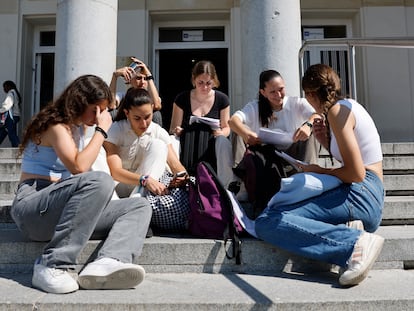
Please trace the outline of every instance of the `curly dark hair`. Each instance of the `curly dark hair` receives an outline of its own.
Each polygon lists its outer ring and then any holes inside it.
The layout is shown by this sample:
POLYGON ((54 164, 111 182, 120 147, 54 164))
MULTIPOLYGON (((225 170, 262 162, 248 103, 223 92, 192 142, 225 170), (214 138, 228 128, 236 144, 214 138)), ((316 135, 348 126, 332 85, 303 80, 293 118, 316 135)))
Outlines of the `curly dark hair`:
POLYGON ((37 145, 41 144, 41 134, 45 132, 50 126, 58 124, 74 125, 76 121, 86 110, 88 105, 92 105, 101 100, 107 100, 112 103, 113 97, 109 87, 100 77, 92 75, 82 75, 69 84, 67 87, 56 100, 52 101, 47 105, 36 115, 29 122, 25 129, 22 141, 20 145, 20 153, 22 153, 30 139, 37 145))

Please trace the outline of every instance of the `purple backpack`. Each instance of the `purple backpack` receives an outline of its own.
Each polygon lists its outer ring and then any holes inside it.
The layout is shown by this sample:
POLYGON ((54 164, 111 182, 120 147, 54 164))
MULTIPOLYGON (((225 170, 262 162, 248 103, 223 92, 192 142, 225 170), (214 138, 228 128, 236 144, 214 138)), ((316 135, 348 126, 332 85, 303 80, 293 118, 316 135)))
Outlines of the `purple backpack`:
POLYGON ((229 239, 232 241, 233 251, 233 255, 226 254, 228 259, 236 258, 236 263, 240 265, 241 242, 239 236, 243 229, 234 214, 232 204, 229 195, 217 177, 216 173, 207 162, 201 162, 197 164, 196 170, 195 183, 190 183, 189 192, 189 202, 190 206, 189 223, 189 230, 191 234, 203 238, 221 239, 225 240, 224 247, 229 239))

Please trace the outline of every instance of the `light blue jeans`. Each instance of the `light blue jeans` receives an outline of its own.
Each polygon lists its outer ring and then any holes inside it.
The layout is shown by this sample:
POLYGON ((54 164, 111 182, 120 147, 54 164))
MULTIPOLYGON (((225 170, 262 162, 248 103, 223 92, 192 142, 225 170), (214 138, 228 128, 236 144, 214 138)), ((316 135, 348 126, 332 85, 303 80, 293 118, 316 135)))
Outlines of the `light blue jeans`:
POLYGON ((110 201, 114 187, 114 182, 111 176, 103 172, 95 171, 75 175, 62 181, 55 183, 40 179, 32 179, 24 181, 19 185, 11 209, 11 215, 21 232, 30 239, 36 241, 48 241, 41 257, 41 263, 49 267, 68 268, 74 268, 78 256, 90 238, 106 238, 96 257, 110 257, 126 263, 131 263, 140 255, 153 211, 145 198, 128 198, 110 201))
POLYGON ((382 181, 372 172, 367 170, 365 178, 361 183, 344 184, 319 196, 292 205, 276 206, 268 206, 256 220, 255 230, 259 238, 274 245, 298 255, 308 258, 334 264, 345 267, 352 253, 361 232, 343 225, 349 220, 362 220, 366 232, 374 232, 380 225, 384 200, 384 190, 382 181))

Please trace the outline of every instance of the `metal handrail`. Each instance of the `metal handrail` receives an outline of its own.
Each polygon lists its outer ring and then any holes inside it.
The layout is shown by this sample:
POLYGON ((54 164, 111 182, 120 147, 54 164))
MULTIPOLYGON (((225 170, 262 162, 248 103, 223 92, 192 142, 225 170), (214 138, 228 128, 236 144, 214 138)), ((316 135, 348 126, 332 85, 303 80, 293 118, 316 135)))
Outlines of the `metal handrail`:
MULTIPOLYGON (((350 96, 355 99, 357 99, 356 77, 355 64, 355 46, 376 47, 401 48, 414 48, 414 37, 395 37, 393 38, 348 38, 326 39, 313 39, 305 40, 299 51, 299 61, 300 79, 304 73, 303 57, 306 50, 309 46, 346 46, 348 49, 348 69, 349 67, 351 72, 348 76, 350 90, 350 96)), ((303 89, 302 91, 302 97, 303 95, 303 89)))

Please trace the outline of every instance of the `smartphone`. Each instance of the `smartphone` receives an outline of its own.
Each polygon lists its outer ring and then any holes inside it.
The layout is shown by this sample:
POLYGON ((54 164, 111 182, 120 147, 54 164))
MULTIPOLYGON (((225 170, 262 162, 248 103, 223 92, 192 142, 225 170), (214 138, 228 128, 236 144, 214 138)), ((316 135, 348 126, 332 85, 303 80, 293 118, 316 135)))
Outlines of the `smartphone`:
POLYGON ((128 66, 133 69, 135 69, 133 70, 137 73, 140 73, 141 71, 141 67, 138 66, 140 65, 135 62, 133 62, 128 66))

